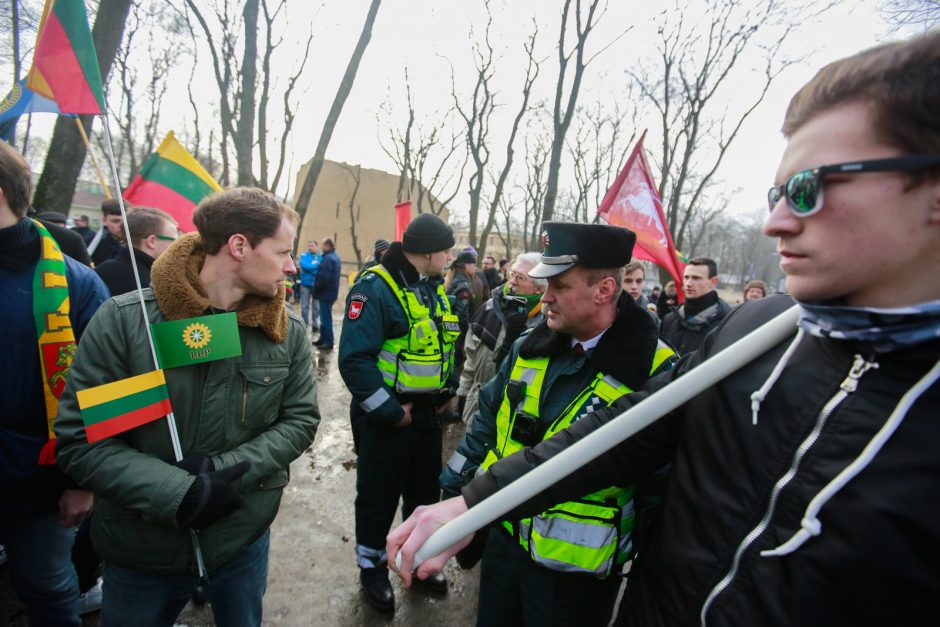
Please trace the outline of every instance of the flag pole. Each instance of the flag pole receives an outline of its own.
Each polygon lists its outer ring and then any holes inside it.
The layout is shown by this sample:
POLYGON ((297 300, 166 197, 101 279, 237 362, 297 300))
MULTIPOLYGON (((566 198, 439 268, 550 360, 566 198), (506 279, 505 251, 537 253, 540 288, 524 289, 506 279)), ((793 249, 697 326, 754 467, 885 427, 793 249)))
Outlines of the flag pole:
MULTIPOLYGON (((799 317, 799 306, 795 305, 664 387, 614 419, 448 523, 431 535, 415 555, 414 568, 492 522, 609 450, 731 374, 783 341, 793 333, 799 317)), ((400 566, 401 553, 396 556, 396 563, 400 566)))
MULTIPOLYGON (((112 198, 110 191, 96 157, 91 149, 90 143, 80 117, 76 116, 74 119, 82 139, 86 147, 86 151, 91 158, 94 168, 96 172, 105 197, 108 199, 112 198)), ((110 134, 109 136, 109 148, 110 146, 110 134)), ((120 190, 120 185, 116 189, 120 190)))
MULTIPOLYGON (((113 153, 113 149, 109 125, 109 115, 106 107, 102 115, 109 163, 117 194, 117 198, 122 218, 125 237, 128 248, 139 301, 155 370, 161 369, 159 363, 143 295, 139 272, 136 261, 123 198, 122 190, 113 153)), ((171 410, 166 416, 171 441, 176 462, 183 460, 183 456, 174 414, 171 410)), ((190 529, 190 533, 197 564, 198 573, 201 578, 206 578, 206 571, 196 529, 190 529)))

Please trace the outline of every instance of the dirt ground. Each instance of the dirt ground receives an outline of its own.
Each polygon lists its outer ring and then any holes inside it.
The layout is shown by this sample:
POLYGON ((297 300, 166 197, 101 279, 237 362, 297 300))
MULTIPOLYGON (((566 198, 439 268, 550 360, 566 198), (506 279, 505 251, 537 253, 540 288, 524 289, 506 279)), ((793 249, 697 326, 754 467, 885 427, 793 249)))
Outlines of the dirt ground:
MULTIPOLYGON (((291 481, 285 491, 279 514, 272 527, 268 582, 264 605, 264 624, 282 626, 329 625, 345 626, 376 625, 471 625, 475 623, 479 582, 479 566, 469 571, 461 570, 452 560, 445 569, 450 583, 447 594, 437 594, 418 588, 404 592, 394 574, 392 578, 396 596, 396 612, 392 615, 377 612, 367 604, 360 589, 354 551, 355 456, 352 450, 352 436, 348 418, 349 394, 340 378, 336 364, 337 351, 318 351, 314 348, 314 362, 318 385, 318 398, 322 419, 314 445, 291 465, 291 481)), ((27 622, 24 609, 10 588, 8 567, 0 567, 0 625, 25 626, 27 622)), ((214 625, 209 607, 189 605, 180 616, 176 624, 192 627, 214 625)), ((444 444, 445 461, 463 434, 463 425, 445 425, 444 444)), ((343 299, 334 306, 335 332, 339 339, 343 299)), ((98 625, 97 613, 85 617, 84 626, 98 625)))

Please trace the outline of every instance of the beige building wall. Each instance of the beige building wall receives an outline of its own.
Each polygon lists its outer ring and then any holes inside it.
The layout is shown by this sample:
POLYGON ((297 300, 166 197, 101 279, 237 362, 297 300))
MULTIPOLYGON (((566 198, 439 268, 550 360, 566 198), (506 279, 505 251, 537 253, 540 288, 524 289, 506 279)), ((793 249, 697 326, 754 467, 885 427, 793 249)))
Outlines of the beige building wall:
MULTIPOLYGON (((325 160, 301 227, 298 243, 301 253, 306 249, 306 242, 312 239, 319 241, 328 236, 334 240, 337 252, 343 263, 342 271, 344 275, 359 269, 355 248, 359 250, 363 262, 372 254, 375 240, 381 238, 391 241, 395 240, 395 209, 399 176, 378 170, 359 168, 359 184, 357 190, 356 183, 357 166, 325 160), (355 191, 355 197, 351 213, 350 202, 355 191)), ((295 189, 300 190, 310 164, 308 162, 301 169, 297 176, 295 189)), ((445 221, 449 221, 449 212, 445 207, 439 216, 445 221)), ((413 202, 412 219, 418 214, 413 202)))
MULTIPOLYGON (((514 258, 525 251, 525 242, 523 236, 516 234, 511 234, 510 238, 511 250, 507 252, 507 248, 502 238, 496 232, 491 232, 487 238, 487 242, 485 255, 494 257, 497 261, 502 258, 514 258)), ((469 230, 465 228, 455 230, 455 250, 460 251, 470 243, 469 230)), ((479 238, 479 231, 477 235, 479 238)))

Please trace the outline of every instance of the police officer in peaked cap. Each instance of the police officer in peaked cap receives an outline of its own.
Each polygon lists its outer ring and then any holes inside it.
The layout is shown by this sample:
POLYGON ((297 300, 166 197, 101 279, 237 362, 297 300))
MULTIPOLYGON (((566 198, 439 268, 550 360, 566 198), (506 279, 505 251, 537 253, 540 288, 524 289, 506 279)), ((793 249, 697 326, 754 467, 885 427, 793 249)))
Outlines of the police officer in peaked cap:
MULTIPOLYGON (((479 407, 470 428, 440 476, 444 496, 457 496, 464 485, 499 459, 550 437, 595 409, 608 405, 642 384, 653 373, 669 369, 675 361, 675 352, 658 341, 655 323, 622 289, 623 266, 630 261, 636 235, 621 227, 549 221, 543 225, 541 262, 528 272, 530 277, 548 279, 548 286, 541 299, 546 320, 516 340, 495 377, 480 392, 479 407)), ((632 531, 635 521, 634 486, 611 486, 571 503, 561 503, 538 516, 494 526, 487 535, 482 557, 478 625, 608 625, 626 561, 632 559, 632 531)), ((470 550, 462 558, 466 565, 475 559, 470 550)))

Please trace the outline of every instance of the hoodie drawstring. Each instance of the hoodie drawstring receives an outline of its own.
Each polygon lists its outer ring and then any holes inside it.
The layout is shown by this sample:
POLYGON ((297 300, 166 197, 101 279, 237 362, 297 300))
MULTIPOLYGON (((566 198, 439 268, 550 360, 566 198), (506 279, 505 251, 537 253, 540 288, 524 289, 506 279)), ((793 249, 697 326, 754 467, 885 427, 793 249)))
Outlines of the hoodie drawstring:
POLYGON ((751 394, 752 424, 756 426, 758 422, 758 415, 761 403, 763 402, 773 386, 781 375, 785 367, 803 338, 805 334, 801 327, 796 336, 775 366, 768 378, 760 388, 751 394))
POLYGON ((821 533, 821 523, 818 518, 819 511, 831 498, 868 465, 898 428, 912 406, 940 377, 940 360, 902 397, 882 428, 878 431, 858 457, 841 472, 811 500, 801 521, 801 528, 789 540, 772 550, 766 550, 759 553, 764 557, 773 557, 786 555, 794 552, 802 546, 808 539, 821 533))

